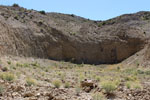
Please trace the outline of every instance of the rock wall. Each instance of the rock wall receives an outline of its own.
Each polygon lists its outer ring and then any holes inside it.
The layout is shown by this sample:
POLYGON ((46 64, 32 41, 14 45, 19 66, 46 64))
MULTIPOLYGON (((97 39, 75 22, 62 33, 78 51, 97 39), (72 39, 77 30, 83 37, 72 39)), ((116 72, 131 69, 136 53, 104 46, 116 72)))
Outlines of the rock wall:
POLYGON ((128 22, 128 24, 116 23, 118 24, 108 25, 100 27, 94 21, 88 20, 78 17, 60 14, 53 14, 55 13, 44 15, 40 14, 36 11, 28 11, 23 8, 5 7, 0 7, 0 13, 7 12, 8 17, 6 18, 4 15, 0 15, 0 55, 10 55, 30 57, 49 58, 49 59, 60 60, 71 61, 77 63, 88 63, 93 64, 112 63, 116 63, 120 62, 134 54, 139 51, 144 47, 145 43, 145 39, 143 35, 143 31, 137 27, 133 27, 132 23, 128 22), (16 20, 16 15, 12 13, 13 10, 15 14, 19 14, 16 20), (20 13, 23 9, 24 13, 20 13))

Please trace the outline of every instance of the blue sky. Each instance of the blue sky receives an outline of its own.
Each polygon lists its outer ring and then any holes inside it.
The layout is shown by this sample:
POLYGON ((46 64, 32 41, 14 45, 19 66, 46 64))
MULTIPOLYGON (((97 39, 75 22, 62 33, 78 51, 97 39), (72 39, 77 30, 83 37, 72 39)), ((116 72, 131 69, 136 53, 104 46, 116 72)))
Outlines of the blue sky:
POLYGON ((130 13, 134 13, 140 11, 150 11, 150 0, 0 0, 0 4, 3 5, 11 5, 14 3, 16 3, 23 7, 30 9, 40 10, 44 10, 48 12, 57 12, 69 14, 73 14, 87 18, 95 20, 105 20, 118 16, 122 14, 130 13))

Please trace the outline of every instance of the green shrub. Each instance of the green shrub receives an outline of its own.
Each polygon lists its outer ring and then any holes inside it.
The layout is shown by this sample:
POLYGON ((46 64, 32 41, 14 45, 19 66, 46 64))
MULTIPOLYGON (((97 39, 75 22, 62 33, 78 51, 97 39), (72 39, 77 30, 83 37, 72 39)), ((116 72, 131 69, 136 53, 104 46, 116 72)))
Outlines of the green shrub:
POLYGON ((96 93, 92 96, 93 100, 106 100, 105 96, 101 93, 98 92, 96 93))
POLYGON ((3 93, 5 88, 4 87, 3 85, 0 85, 0 94, 2 94, 3 93))
POLYGON ((40 64, 36 62, 32 63, 31 64, 31 65, 36 67, 40 67, 40 64))
POLYGON ((19 5, 15 3, 11 6, 15 7, 19 7, 19 5))
POLYGON ((117 68, 118 72, 120 69, 119 65, 117 68))
POLYGON ((147 75, 150 75, 150 71, 145 71, 146 76, 147 75))
POLYGON ((16 66, 19 67, 23 67, 23 64, 17 63, 16 62, 16 66))
POLYGON ((132 84, 130 83, 132 82, 126 82, 125 85, 128 89, 130 89, 132 84))
POLYGON ((84 67, 84 63, 80 64, 78 64, 78 67, 84 67))
POLYGON ((73 14, 69 15, 72 17, 75 17, 75 15, 73 14))
POLYGON ((144 71, 140 70, 137 70, 137 73, 140 74, 144 74, 144 71))
POLYGON ((64 87, 67 88, 71 87, 70 86, 70 83, 69 82, 65 82, 65 83, 64 87))
POLYGON ((106 25, 106 22, 102 22, 98 24, 98 28, 99 27, 106 25))
POLYGON ((14 19, 19 20, 19 17, 17 16, 15 16, 14 19))
POLYGON ((136 62, 136 66, 138 67, 140 65, 139 62, 136 62))
POLYGON ((11 62, 11 61, 7 61, 7 62, 10 66, 11 62))
MULTIPOLYGON (((70 32, 71 35, 76 35, 76 32, 70 32)), ((80 67, 80 66, 79 65, 79 67, 80 67)))
POLYGON ((85 79, 85 76, 81 73, 79 73, 79 81, 81 81, 85 79))
POLYGON ((44 15, 46 15, 45 11, 41 10, 43 11, 40 11, 38 12, 44 15))
POLYGON ((125 80, 128 81, 136 81, 137 80, 137 76, 133 75, 131 76, 129 76, 125 77, 125 80))
POLYGON ((96 76, 96 80, 99 81, 101 80, 101 77, 100 76, 96 76))
POLYGON ((16 66, 12 64, 11 63, 10 68, 16 70, 16 66))
POLYGON ((141 89, 143 87, 139 84, 134 84, 133 88, 136 89, 141 89))
POLYGON ((113 93, 116 89, 117 87, 115 83, 113 82, 111 82, 107 81, 109 82, 104 82, 102 83, 102 87, 105 91, 105 92, 109 94, 109 93, 113 93))
POLYGON ((9 81, 13 81, 15 79, 15 75, 11 73, 5 72, 3 73, 1 73, 0 77, 4 80, 9 81))
POLYGON ((45 72, 49 72, 48 67, 47 69, 46 67, 45 72))
POLYGON ((27 63, 25 63, 24 62, 23 67, 29 67, 31 66, 27 63))
POLYGON ((6 72, 4 71, 8 71, 8 67, 4 67, 3 66, 2 71, 6 72))
POLYGON ((142 20, 150 20, 150 14, 146 13, 142 16, 142 20))
POLYGON ((78 94, 82 91, 81 90, 80 86, 76 86, 75 89, 77 95, 80 95, 78 94))
POLYGON ((26 84, 29 86, 36 85, 36 80, 31 78, 27 78, 26 80, 26 84))
POLYGON ((132 89, 130 88, 135 89, 141 89, 142 87, 142 86, 139 81, 133 81, 135 82, 131 81, 127 81, 125 84, 125 85, 128 89, 132 89))
POLYGON ((130 69, 125 69, 124 72, 130 75, 130 74, 134 74, 137 73, 137 69, 135 68, 128 68, 130 69))
POLYGON ((113 80, 113 82, 116 86, 120 85, 121 82, 120 79, 115 79, 117 80, 113 80))
POLYGON ((65 80, 66 74, 67 73, 61 73, 59 76, 62 81, 65 80))
POLYGON ((55 80, 54 79, 53 84, 55 87, 56 88, 60 88, 60 87, 62 83, 60 80, 55 80))

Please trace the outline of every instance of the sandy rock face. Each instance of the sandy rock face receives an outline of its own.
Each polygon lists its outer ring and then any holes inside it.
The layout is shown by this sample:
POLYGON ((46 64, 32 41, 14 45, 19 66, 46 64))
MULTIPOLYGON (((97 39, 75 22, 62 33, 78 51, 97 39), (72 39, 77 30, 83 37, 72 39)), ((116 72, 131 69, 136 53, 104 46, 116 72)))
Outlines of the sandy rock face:
POLYGON ((129 57, 143 48, 145 41, 142 30, 137 27, 141 23, 137 21, 137 25, 132 26, 132 21, 129 20, 124 24, 118 22, 114 24, 107 25, 100 27, 96 24, 99 22, 97 22, 78 17, 73 17, 69 15, 50 13, 43 15, 36 11, 28 10, 23 8, 5 7, 0 7, 0 13, 1 11, 0 20, 0 54, 5 55, 11 55, 33 57, 47 58, 57 60, 62 60, 71 61, 77 63, 88 63, 92 64, 111 63, 117 63, 129 57))

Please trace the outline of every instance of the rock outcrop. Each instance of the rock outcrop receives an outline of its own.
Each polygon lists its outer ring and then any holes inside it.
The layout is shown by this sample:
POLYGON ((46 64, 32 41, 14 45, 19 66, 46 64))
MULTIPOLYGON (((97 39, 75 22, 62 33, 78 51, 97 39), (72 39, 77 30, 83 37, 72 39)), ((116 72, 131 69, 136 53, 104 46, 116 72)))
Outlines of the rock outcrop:
POLYGON ((88 63, 92 64, 111 63, 116 63, 120 62, 134 54, 139 51, 145 46, 146 38, 150 35, 148 26, 150 26, 148 22, 149 19, 143 19, 145 18, 149 18, 150 12, 141 12, 134 14, 120 16, 116 18, 110 20, 104 21, 94 21, 86 19, 73 15, 68 15, 56 13, 43 13, 36 11, 32 10, 28 10, 24 8, 18 7, 11 7, 1 6, 0 9, 0 55, 10 55, 32 57, 47 58, 56 60, 60 60, 71 61, 77 63, 88 63))

